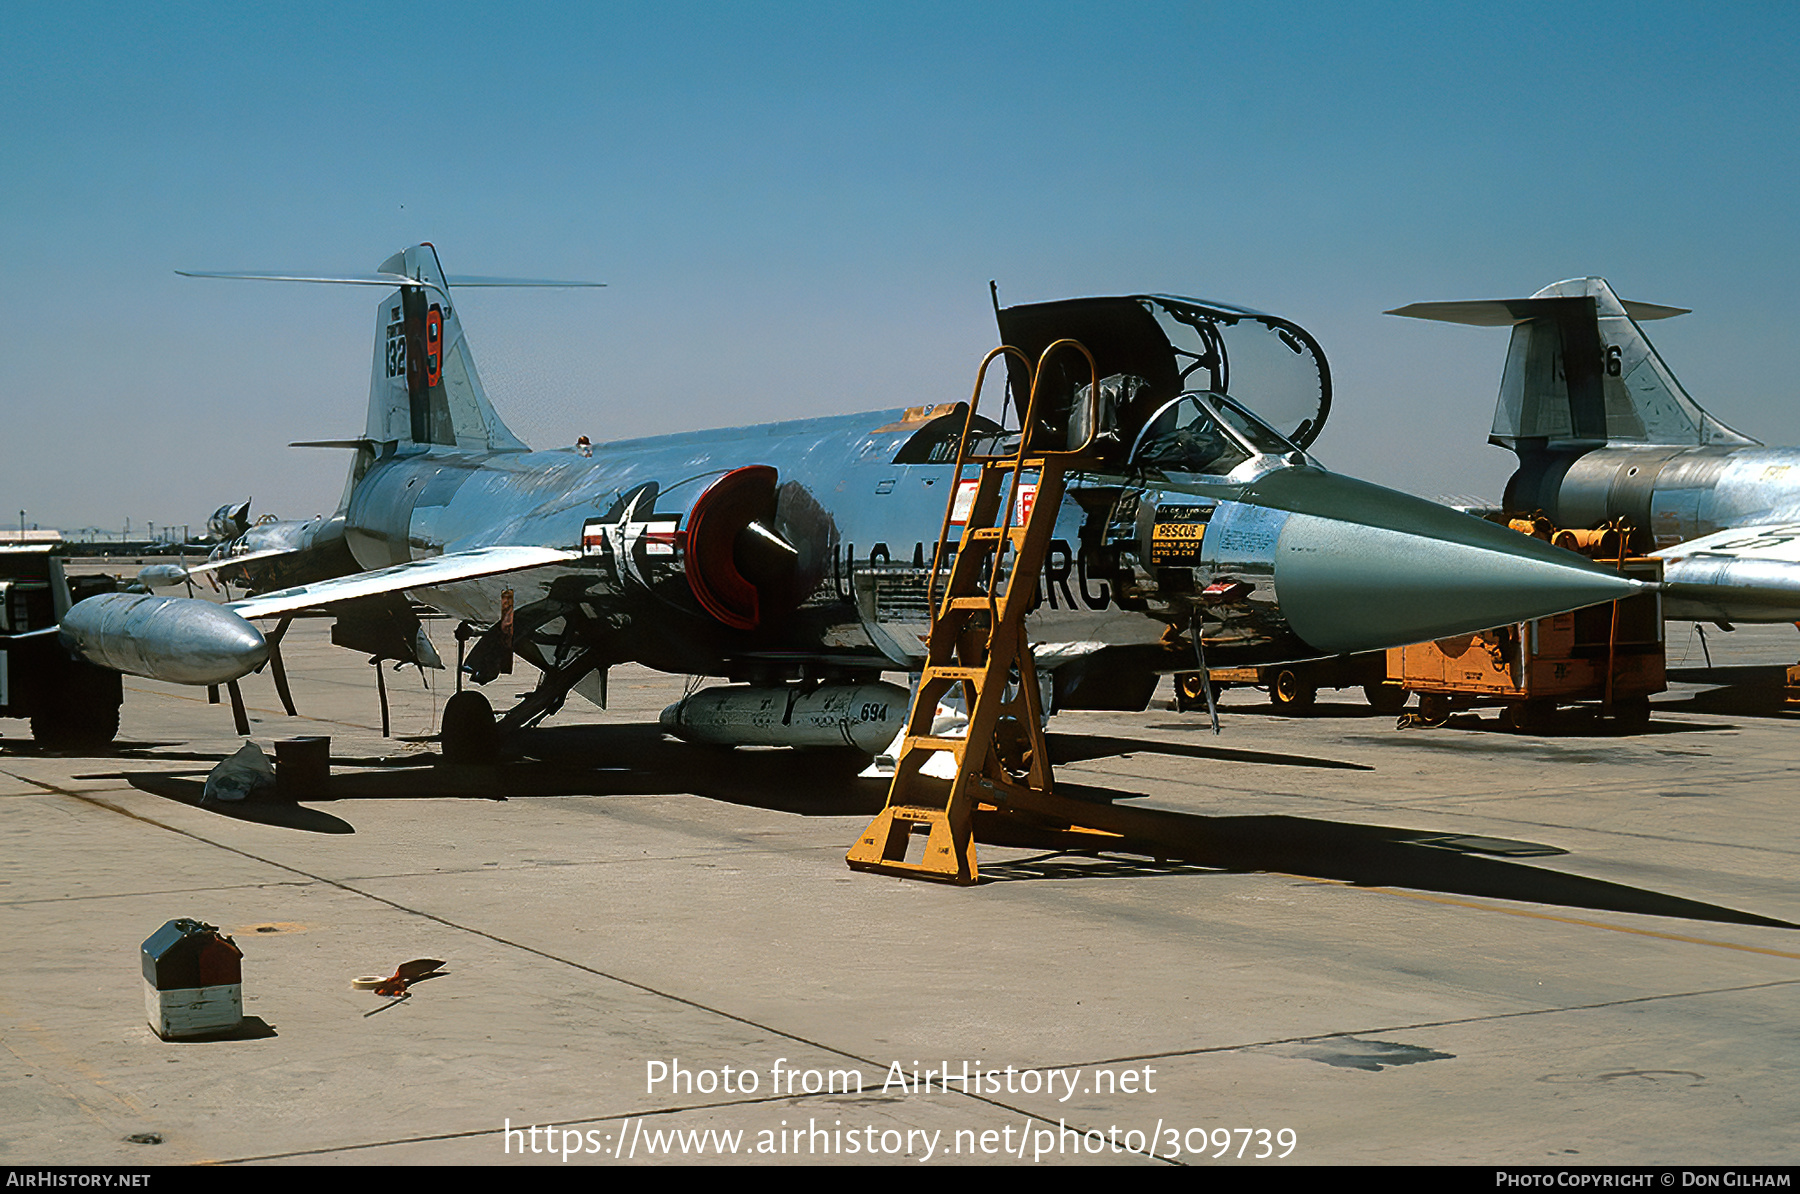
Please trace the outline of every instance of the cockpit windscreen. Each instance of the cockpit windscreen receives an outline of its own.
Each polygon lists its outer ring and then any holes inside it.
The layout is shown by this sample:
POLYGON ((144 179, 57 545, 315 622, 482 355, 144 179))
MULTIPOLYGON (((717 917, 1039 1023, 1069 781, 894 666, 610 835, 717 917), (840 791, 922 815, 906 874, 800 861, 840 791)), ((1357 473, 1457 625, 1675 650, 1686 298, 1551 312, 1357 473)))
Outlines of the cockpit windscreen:
POLYGON ((1323 355, 1306 331, 1284 320, 1254 312, 1167 296, 1146 296, 1139 299, 1164 332, 1175 355, 1180 391, 1205 391, 1229 396, 1300 448, 1309 446, 1322 428, 1330 403, 1329 372, 1323 355))
POLYGON ((1226 476, 1240 465, 1256 457, 1283 456, 1296 451, 1294 445, 1226 397, 1215 393, 1189 392, 1164 405, 1147 422, 1131 448, 1130 463, 1135 467, 1165 472, 1226 476))

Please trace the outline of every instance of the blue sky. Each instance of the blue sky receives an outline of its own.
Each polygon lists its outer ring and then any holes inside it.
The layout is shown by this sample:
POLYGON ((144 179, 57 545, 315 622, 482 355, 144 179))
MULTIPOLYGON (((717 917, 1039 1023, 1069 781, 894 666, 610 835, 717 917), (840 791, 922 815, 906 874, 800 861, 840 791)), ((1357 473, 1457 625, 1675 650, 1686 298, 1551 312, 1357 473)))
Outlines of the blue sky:
POLYGON ((1484 443, 1506 343, 1503 332, 1397 320, 1380 312, 1415 300, 1519 296, 1568 275, 1605 274, 1624 297, 1695 308, 1649 331, 1686 388, 1727 422, 1772 443, 1800 444, 1794 377, 1799 7, 1787 5, 712 4, 149 6, 0 5, 0 508, 49 526, 197 523, 222 502, 254 495, 257 509, 297 518, 334 507, 346 461, 285 443, 361 432, 377 290, 182 279, 174 269, 370 270, 403 245, 432 240, 449 272, 598 279, 608 290, 463 292, 459 310, 490 393, 516 431, 537 446, 961 398, 994 334, 986 282, 1008 302, 1143 291, 1199 295, 1279 313, 1311 329, 1332 360, 1336 406, 1315 453, 1334 469, 1417 492, 1497 498, 1511 456, 1484 443))

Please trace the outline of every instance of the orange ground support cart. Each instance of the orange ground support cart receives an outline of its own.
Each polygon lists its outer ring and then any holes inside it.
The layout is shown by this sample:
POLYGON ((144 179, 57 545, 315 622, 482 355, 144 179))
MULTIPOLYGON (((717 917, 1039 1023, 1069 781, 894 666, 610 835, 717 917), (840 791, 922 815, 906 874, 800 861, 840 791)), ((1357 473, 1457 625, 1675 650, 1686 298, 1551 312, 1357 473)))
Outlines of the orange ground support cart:
MULTIPOLYGON (((1388 651, 1388 677, 1419 696, 1419 720, 1440 725, 1454 710, 1498 704, 1511 728, 1525 733, 1543 729, 1560 705, 1596 704, 1624 728, 1639 729, 1649 720, 1649 695, 1666 690, 1663 627, 1659 595, 1651 593, 1606 605, 1430 643, 1388 651)), ((1661 560, 1629 556, 1621 563, 1624 574, 1643 580, 1660 580, 1661 560)))

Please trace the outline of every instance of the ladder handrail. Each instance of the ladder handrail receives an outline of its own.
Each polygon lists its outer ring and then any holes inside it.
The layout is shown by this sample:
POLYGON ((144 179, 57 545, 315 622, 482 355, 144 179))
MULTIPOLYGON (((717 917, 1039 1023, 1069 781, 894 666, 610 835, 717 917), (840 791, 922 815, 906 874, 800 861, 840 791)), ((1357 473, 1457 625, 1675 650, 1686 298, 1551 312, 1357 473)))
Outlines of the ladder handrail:
POLYGON ((1079 457, 1091 446, 1098 430, 1100 392, 1097 365, 1093 356, 1081 343, 1071 338, 1062 338, 1053 342, 1041 353, 1033 375, 1028 399, 1022 421, 1019 447, 1013 463, 1006 501, 999 526, 1000 535, 991 564, 987 588, 990 610, 995 608, 994 593, 999 581, 1013 515, 1017 507, 1024 467, 1034 426, 1035 409, 1045 365, 1053 353, 1066 346, 1074 347, 1086 358, 1090 366, 1089 429, 1087 438, 1079 448, 1036 452, 1036 457, 1079 457))
POLYGON ((935 543, 928 583, 926 608, 934 618, 939 615, 935 595, 936 580, 942 567, 942 558, 962 481, 962 473, 968 462, 972 430, 987 369, 994 359, 1006 354, 1017 356, 1030 376, 1036 377, 1030 360, 1020 349, 1007 345, 1002 345, 987 353, 979 366, 973 393, 966 410, 964 427, 958 441, 958 450, 949 494, 939 534, 935 543))
POLYGON ((1009 354, 1019 359, 1031 381, 1021 422, 1019 445, 1012 462, 1012 476, 1000 525, 1001 541, 996 547, 988 587, 990 606, 1004 553, 1004 546, 1017 500, 1026 458, 1031 449, 1031 438, 1043 366, 1058 349, 1071 346, 1087 359, 1090 369, 1088 436, 1078 448, 1035 452, 1036 457, 1078 457, 1089 451, 1099 431, 1100 388, 1095 357, 1078 341, 1067 337, 1053 342, 1041 353, 1035 368, 1022 350, 1006 344, 991 350, 982 360, 965 416, 944 517, 936 540, 928 582, 926 607, 936 617, 942 616, 935 593, 936 580, 942 568, 942 559, 963 478, 963 472, 971 458, 969 447, 987 368, 996 357, 1009 354))
POLYGON ((1029 444, 1031 421, 1045 364, 1054 352, 1065 346, 1073 347, 1086 358, 1090 367, 1089 432, 1087 437, 1079 448, 1036 452, 1038 456, 1078 456, 1084 454, 1091 448, 1098 431, 1100 392, 1096 361, 1091 352, 1076 339, 1062 338, 1051 343, 1041 354, 1033 377, 1022 429, 1020 460, 1029 444))

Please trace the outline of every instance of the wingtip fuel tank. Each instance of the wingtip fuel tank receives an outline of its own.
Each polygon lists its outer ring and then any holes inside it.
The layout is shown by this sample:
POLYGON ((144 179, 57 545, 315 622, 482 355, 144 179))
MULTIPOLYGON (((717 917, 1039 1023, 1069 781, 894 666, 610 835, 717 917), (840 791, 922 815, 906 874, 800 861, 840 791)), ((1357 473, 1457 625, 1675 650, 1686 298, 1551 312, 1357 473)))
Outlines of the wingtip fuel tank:
POLYGON ((171 564, 153 564, 141 568, 137 574, 136 580, 147 589, 176 586, 186 583, 190 578, 185 566, 171 564))
POLYGON ((257 628, 230 610, 200 599, 115 593, 93 596, 73 605, 59 624, 63 641, 90 662, 128 674, 188 685, 217 685, 235 680, 263 665, 269 654, 267 642, 257 628))

